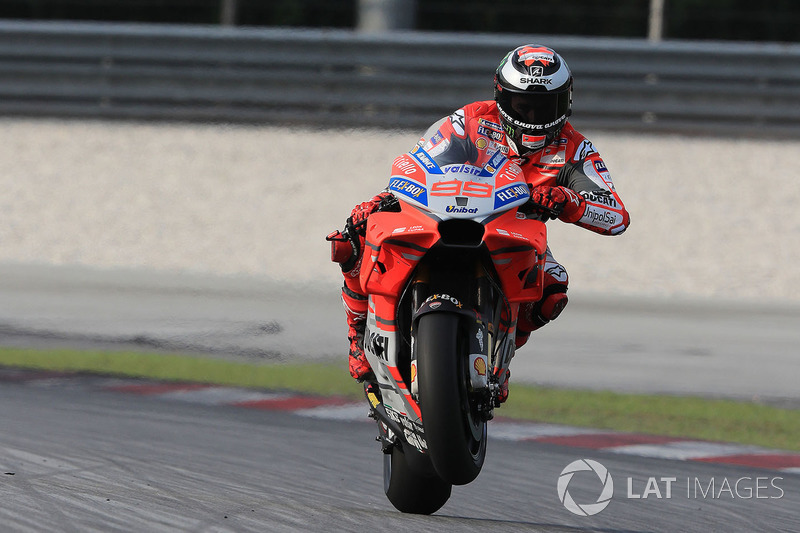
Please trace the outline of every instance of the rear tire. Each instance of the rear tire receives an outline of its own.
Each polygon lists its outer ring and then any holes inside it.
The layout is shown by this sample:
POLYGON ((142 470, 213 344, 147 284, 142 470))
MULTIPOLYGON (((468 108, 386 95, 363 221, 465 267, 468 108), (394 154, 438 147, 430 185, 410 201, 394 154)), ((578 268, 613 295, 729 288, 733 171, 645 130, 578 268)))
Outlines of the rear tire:
POLYGON ((426 476, 421 475, 409 466, 403 453, 398 446, 394 446, 390 453, 384 454, 384 490, 387 497, 396 509, 404 513, 409 513, 429 515, 440 509, 447 501, 451 495, 452 485, 440 479, 436 475, 426 476))
POLYGON ((479 416, 468 395, 469 370, 466 343, 459 343, 459 316, 443 312, 426 314, 419 318, 416 337, 419 390, 419 400, 429 457, 438 475, 447 482, 456 485, 466 484, 474 480, 480 472, 485 458, 487 437, 486 422, 479 416))

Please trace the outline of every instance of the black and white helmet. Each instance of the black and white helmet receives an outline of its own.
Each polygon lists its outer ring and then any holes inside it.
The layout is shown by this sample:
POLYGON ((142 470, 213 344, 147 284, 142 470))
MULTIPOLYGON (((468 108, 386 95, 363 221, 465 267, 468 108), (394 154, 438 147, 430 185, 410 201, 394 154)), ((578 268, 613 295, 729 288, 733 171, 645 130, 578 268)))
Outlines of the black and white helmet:
POLYGON ((571 113, 573 79, 567 64, 560 55, 550 48, 535 44, 529 44, 517 48, 507 54, 496 70, 494 95, 509 144, 519 155, 534 153, 549 145, 559 134, 571 113))

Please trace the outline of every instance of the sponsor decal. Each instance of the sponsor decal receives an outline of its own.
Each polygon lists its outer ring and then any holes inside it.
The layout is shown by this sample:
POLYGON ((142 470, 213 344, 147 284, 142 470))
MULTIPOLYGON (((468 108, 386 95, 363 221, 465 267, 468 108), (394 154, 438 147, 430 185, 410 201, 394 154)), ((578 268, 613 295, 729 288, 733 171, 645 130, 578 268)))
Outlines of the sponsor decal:
POLYGON ((392 165, 394 170, 407 176, 410 176, 420 171, 419 167, 408 157, 404 154, 395 159, 392 165))
POLYGON ((464 136, 465 130, 465 119, 463 110, 459 109, 451 115, 450 115, 449 119, 451 123, 455 133, 460 136, 464 136))
POLYGON ((606 209, 597 207, 589 204, 585 212, 580 221, 587 224, 607 229, 619 223, 617 219, 618 214, 610 211, 606 209))
POLYGON ((610 191, 598 191, 590 192, 584 191, 579 193, 588 201, 605 205, 610 207, 617 208, 618 204, 610 191))
POLYGON ((608 173, 608 170, 605 164, 602 160, 596 160, 593 162, 594 166, 598 173, 608 173))
POLYGON ((498 179, 502 179, 504 178, 510 181, 515 181, 519 178, 522 173, 522 169, 519 165, 509 162, 502 170, 500 174, 498 175, 498 179))
MULTIPOLYGON (((492 158, 486 166, 487 171, 489 167, 493 167, 493 169, 499 168, 502 164, 506 158, 502 152, 497 152, 492 158)), ((490 170, 490 172, 494 172, 494 170, 490 170)))
POLYGON ((445 209, 447 213, 466 213, 473 214, 477 213, 478 209, 476 208, 471 208, 449 205, 445 209))
POLYGON ((455 173, 472 175, 477 176, 481 175, 482 171, 482 168, 471 165, 465 164, 453 164, 449 165, 445 165, 442 169, 443 173, 455 173))
MULTIPOLYGON (((477 357, 474 362, 474 368, 478 375, 482 376, 486 376, 486 363, 483 358, 477 357)), ((483 344, 481 339, 481 349, 483 349, 483 344)))
POLYGON ((483 126, 478 126, 477 134, 484 136, 496 141, 502 141, 505 135, 500 131, 496 131, 483 126))
MULTIPOLYGON (((537 62, 546 67, 551 65, 555 61, 553 52, 549 49, 545 47, 539 47, 525 46, 520 49, 518 53, 518 60, 527 67, 533 67, 537 62)), ((532 71, 530 75, 534 75, 532 71)))
POLYGON ((581 144, 576 151, 572 161, 579 161, 587 157, 592 154, 597 153, 591 142, 585 139, 581 144))
POLYGON ((558 144, 551 144, 546 147, 540 160, 540 163, 547 165, 561 165, 566 163, 566 147, 558 144))
POLYGON ((521 144, 526 147, 535 150, 543 147, 546 140, 546 136, 539 136, 535 135, 523 134, 521 144))
POLYGON ((509 147, 505 145, 498 143, 494 141, 490 141, 489 143, 490 149, 495 150, 500 153, 505 154, 503 155, 508 154, 509 150, 509 147))
POLYGON ((551 78, 541 77, 520 77, 520 84, 526 84, 530 85, 534 84, 541 85, 552 85, 553 81, 551 78))
POLYGON ((427 206, 427 192, 425 188, 417 184, 406 179, 398 178, 392 178, 389 185, 389 189, 403 195, 411 198, 427 206))
POLYGON ((495 203, 494 208, 497 209, 521 199, 527 200, 530 196, 529 188, 524 184, 516 184, 500 190, 495 193, 495 203))
POLYGON ((556 263, 556 265, 546 269, 545 272, 553 277, 558 281, 566 283, 568 279, 566 271, 562 265, 556 263))
POLYGON ((610 188, 607 184, 603 177, 597 172, 592 161, 587 159, 583 164, 583 171, 585 175, 589 178, 602 189, 606 189, 610 188))
POLYGON ((516 238, 522 239, 526 239, 527 240, 525 236, 517 232, 500 229, 499 230, 498 228, 497 233, 507 236, 512 236, 516 238))
POLYGON ((487 139, 483 137, 479 137, 475 142, 476 147, 480 150, 485 150, 489 145, 489 141, 487 141, 487 139))
POLYGON ((414 446, 421 451, 427 450, 427 444, 425 440, 423 427, 419 424, 410 420, 403 414, 396 412, 394 408, 384 402, 384 406, 388 416, 393 420, 400 425, 403 431, 405 439, 414 446))
POLYGON ((477 120, 479 124, 491 129, 502 132, 503 130, 502 126, 499 124, 495 123, 483 118, 481 118, 477 120))
POLYGON ((370 347, 370 351, 379 358, 388 362, 389 338, 381 334, 369 332, 369 341, 368 346, 370 347))
MULTIPOLYGON (((479 343, 479 346, 482 351, 484 348, 484 343, 483 338, 484 340, 484 335, 482 329, 478 329, 476 333, 476 339, 479 343)), ((484 373, 485 371, 485 361, 484 363, 484 373)))
POLYGON ((434 294, 427 298, 424 303, 432 302, 430 307, 434 308, 433 305, 437 302, 433 302, 435 300, 445 300, 450 302, 454 304, 457 308, 462 308, 461 302, 457 299, 447 294, 434 294))
POLYGON ((424 230, 424 227, 420 225, 415 225, 417 226, 405 227, 401 227, 395 228, 392 232, 392 234, 402 233, 406 233, 422 231, 424 230))
POLYGON ((430 171, 435 172, 439 171, 438 165, 430 159, 424 151, 425 150, 415 149, 410 153, 419 161, 430 171))
POLYGON ((448 148, 450 144, 449 139, 445 139, 437 145, 434 146, 432 145, 429 146, 430 143, 426 144, 423 148, 427 151, 429 156, 434 158, 445 152, 448 148))

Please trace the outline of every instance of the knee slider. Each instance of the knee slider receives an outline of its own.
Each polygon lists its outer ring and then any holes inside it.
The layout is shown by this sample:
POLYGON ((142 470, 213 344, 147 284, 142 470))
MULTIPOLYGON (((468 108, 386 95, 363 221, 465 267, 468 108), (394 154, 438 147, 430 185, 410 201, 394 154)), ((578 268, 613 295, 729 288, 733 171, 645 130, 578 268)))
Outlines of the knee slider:
POLYGON ((543 319, 549 321, 556 319, 567 305, 568 299, 566 292, 556 292, 547 296, 542 300, 540 302, 539 316, 543 319))
POLYGON ((520 308, 520 314, 518 318, 518 330, 525 333, 534 331, 558 317, 567 304, 568 300, 566 293, 566 286, 559 284, 553 284, 546 287, 542 298, 536 302, 526 304, 520 308))

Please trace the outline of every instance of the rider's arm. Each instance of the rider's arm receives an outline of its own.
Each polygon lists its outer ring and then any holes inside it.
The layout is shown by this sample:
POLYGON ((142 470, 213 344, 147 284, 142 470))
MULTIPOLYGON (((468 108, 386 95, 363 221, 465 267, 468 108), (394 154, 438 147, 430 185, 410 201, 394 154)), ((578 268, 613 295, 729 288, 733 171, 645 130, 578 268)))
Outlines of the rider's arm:
POLYGON ((557 178, 557 185, 566 187, 578 193, 585 201, 585 208, 581 217, 574 222, 577 225, 598 233, 606 235, 618 235, 626 230, 630 221, 629 215, 614 187, 611 177, 601 157, 596 151, 574 161, 569 161, 562 169, 557 178))

